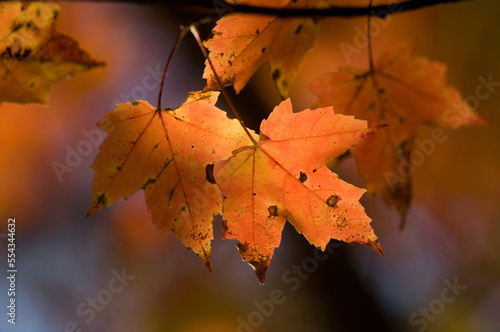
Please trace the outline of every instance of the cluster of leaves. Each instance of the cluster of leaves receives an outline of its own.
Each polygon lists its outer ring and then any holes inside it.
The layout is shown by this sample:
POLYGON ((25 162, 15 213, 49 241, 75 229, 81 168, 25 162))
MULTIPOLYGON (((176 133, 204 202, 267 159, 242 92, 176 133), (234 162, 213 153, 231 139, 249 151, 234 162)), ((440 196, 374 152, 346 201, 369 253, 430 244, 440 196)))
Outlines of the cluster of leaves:
MULTIPOLYGON (((365 191, 343 181, 325 165, 330 161, 350 151, 354 156, 369 193, 378 193, 404 217, 411 200, 411 177, 388 178, 387 174, 397 174, 400 163, 411 158, 414 140, 421 125, 451 126, 444 114, 459 116, 463 125, 477 124, 482 121, 468 106, 457 91, 445 83, 445 66, 413 54, 413 44, 400 43, 388 50, 367 70, 341 67, 338 72, 326 74, 312 82, 310 88, 319 98, 313 108, 293 113, 288 89, 306 52, 311 48, 321 25, 321 20, 307 17, 282 18, 268 15, 231 13, 219 19, 210 38, 203 43, 209 52, 203 77, 208 81, 204 91, 192 92, 184 103, 176 109, 163 109, 142 101, 122 103, 100 120, 98 126, 108 134, 92 166, 95 171, 90 215, 142 189, 154 224, 161 233, 173 231, 183 244, 199 255, 209 270, 214 215, 223 216, 223 237, 237 240, 242 258, 254 267, 259 281, 263 283, 275 249, 280 245, 282 228, 287 220, 315 246, 324 250, 330 239, 366 244, 383 254, 365 211, 358 201, 365 191), (220 90, 226 85, 233 85, 236 92, 240 92, 260 65, 267 60, 270 65, 272 77, 283 100, 262 123, 258 136, 238 119, 229 119, 225 112, 215 107, 220 90)), ((25 8, 19 4, 8 36, 10 56, 1 55, 5 69, 17 78, 21 75, 7 66, 12 60, 26 66, 37 59, 41 67, 46 66, 44 45, 61 36, 52 29, 54 15, 47 17, 45 24, 49 32, 40 33, 42 41, 24 56, 27 46, 15 34, 32 27, 30 16, 57 11, 52 5, 30 4, 25 8)), ((279 0, 272 4, 276 8, 326 8, 332 4, 322 0, 279 0)), ((71 67, 70 73, 101 64, 76 51, 86 64, 71 67)), ((238 0, 230 3, 263 7, 270 5, 262 0, 238 0)), ((4 100, 23 102, 34 101, 45 102, 47 98, 23 99, 13 93, 9 99, 0 96, 4 100)), ((67 57, 59 55, 47 63, 58 61, 57 69, 69 67, 67 57)), ((4 5, 0 10, 1 15, 7 11, 4 5)))

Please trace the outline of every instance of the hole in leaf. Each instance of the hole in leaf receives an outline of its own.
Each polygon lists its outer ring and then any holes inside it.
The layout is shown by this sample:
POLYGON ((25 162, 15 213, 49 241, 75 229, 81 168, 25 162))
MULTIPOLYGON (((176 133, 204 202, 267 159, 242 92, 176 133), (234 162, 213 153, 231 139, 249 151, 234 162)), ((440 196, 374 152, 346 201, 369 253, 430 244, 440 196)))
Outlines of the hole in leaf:
POLYGON ((214 184, 216 184, 215 178, 213 172, 214 168, 214 164, 207 164, 205 168, 206 172, 206 179, 209 183, 214 184))

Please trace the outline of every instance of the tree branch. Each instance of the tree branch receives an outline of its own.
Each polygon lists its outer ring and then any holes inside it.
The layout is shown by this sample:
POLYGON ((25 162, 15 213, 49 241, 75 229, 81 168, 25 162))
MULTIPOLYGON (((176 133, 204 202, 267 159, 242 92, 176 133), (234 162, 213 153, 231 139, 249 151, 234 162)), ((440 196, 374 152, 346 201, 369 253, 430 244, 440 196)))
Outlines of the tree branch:
POLYGON ((471 0, 409 0, 383 5, 379 5, 371 7, 361 7, 343 6, 339 7, 333 6, 329 8, 315 9, 316 8, 306 9, 292 8, 280 9, 268 7, 260 7, 245 5, 231 5, 221 0, 129 0, 107 0, 103 1, 97 0, 77 0, 75 1, 102 2, 113 2, 128 3, 150 5, 162 5, 175 4, 208 9, 216 12, 233 13, 246 13, 267 15, 271 15, 281 17, 353 17, 370 15, 380 17, 384 17, 388 15, 415 10, 435 5, 442 4, 462 2, 471 0))

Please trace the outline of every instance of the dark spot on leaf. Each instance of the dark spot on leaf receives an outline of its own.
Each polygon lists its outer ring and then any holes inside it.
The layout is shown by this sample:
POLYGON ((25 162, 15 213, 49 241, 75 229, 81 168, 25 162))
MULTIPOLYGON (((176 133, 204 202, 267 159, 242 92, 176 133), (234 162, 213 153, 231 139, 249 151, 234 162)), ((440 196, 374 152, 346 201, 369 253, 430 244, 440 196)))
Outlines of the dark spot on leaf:
POLYGON ((300 172, 299 181, 302 183, 304 183, 307 179, 308 178, 306 174, 302 172, 300 172))
POLYGON ((120 171, 122 169, 122 165, 118 165, 116 168, 117 171, 120 171))
POLYGON ((186 206, 181 206, 180 209, 181 212, 185 212, 186 210, 186 206))
POLYGON ((326 204, 331 207, 335 207, 337 206, 338 196, 334 195, 332 195, 326 200, 326 204))
POLYGON ((317 170, 318 169, 315 169, 311 172, 315 173, 317 170))
POLYGON ((214 164, 209 164, 205 166, 206 174, 206 179, 209 183, 214 184, 216 184, 215 178, 213 172, 214 168, 214 164))
POLYGON ((149 186, 155 184, 155 183, 157 179, 155 178, 149 178, 146 182, 142 187, 142 189, 144 189, 149 186))
POLYGON ((337 225, 340 230, 343 230, 346 226, 347 228, 348 224, 347 221, 345 217, 341 217, 343 218, 338 218, 336 221, 337 225))
POLYGON ((398 120, 400 123, 404 123, 405 119, 403 117, 399 117, 398 120))
POLYGON ((254 196, 256 196, 256 193, 253 193, 254 196))
POLYGON ((381 88, 377 91, 381 94, 384 94, 385 93, 385 89, 383 88, 381 88))
POLYGON ((190 148, 194 148, 194 145, 193 144, 189 145, 192 147, 190 148))
POLYGON ((258 28, 256 31, 257 36, 260 32, 260 30, 258 28))
POLYGON ((23 27, 23 24, 18 22, 14 22, 12 26, 11 31, 14 32, 18 30, 23 27))
POLYGON ((294 33, 297 34, 299 34, 302 28, 302 24, 298 26, 294 33))
POLYGON ((272 76, 273 80, 277 80, 280 77, 281 73, 279 69, 276 69, 272 74, 272 76))
POLYGON ((249 245, 246 241, 245 243, 237 243, 238 250, 242 253, 245 253, 248 249, 249 245))
POLYGON ((141 103, 140 102, 139 100, 135 100, 132 104, 133 106, 137 106, 141 103))
POLYGON ((268 207, 269 215, 272 217, 276 217, 278 214, 278 210, 276 205, 275 205, 268 207))
POLYGON ((106 198, 105 194, 102 194, 102 196, 101 194, 97 200, 97 201, 96 205, 105 207, 106 205, 107 207, 107 196, 106 198))
POLYGON ((264 49, 263 47, 261 51, 263 54, 266 50, 265 46, 264 49))

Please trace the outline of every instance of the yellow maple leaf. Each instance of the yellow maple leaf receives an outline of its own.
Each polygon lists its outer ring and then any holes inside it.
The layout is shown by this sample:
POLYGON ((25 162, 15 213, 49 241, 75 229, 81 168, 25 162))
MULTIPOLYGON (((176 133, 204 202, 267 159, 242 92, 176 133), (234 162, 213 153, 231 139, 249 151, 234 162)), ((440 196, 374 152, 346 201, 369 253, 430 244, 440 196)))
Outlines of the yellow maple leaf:
POLYGON ((60 9, 56 4, 36 3, 8 2, 0 4, 0 102, 6 101, 20 103, 38 103, 47 104, 49 100, 49 90, 50 86, 74 74, 88 70, 104 64, 92 59, 86 52, 80 49, 77 42, 70 37, 60 33, 54 29, 54 24, 60 9))

